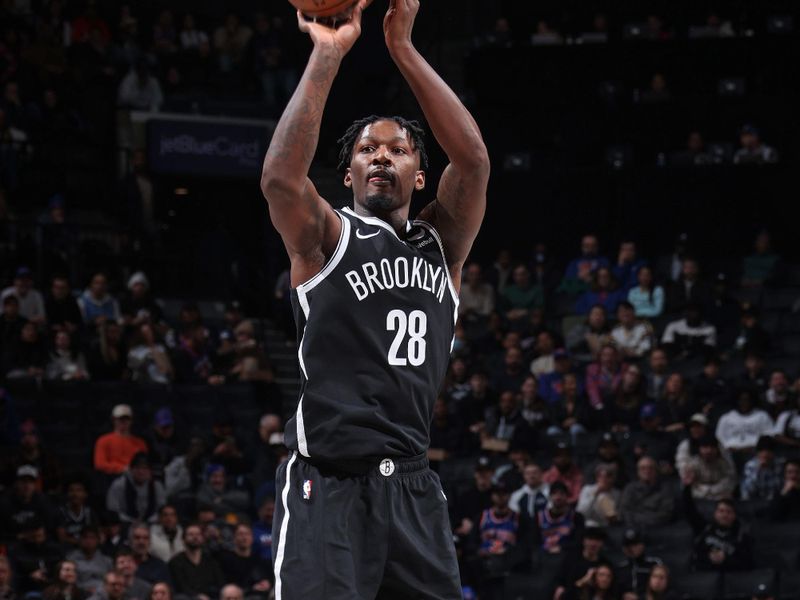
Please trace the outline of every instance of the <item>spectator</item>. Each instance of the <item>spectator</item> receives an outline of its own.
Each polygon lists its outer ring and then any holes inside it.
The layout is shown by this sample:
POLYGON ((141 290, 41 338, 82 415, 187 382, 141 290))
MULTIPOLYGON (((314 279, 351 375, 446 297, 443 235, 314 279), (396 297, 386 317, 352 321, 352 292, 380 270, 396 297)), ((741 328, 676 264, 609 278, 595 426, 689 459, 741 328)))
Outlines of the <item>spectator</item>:
POLYGON ((620 513, 622 518, 627 526, 636 529, 652 528, 667 524, 672 517, 674 505, 672 490, 660 480, 656 461, 651 456, 644 456, 637 462, 637 480, 628 484, 623 491, 620 506, 620 513))
POLYGON ((178 520, 177 510, 173 504, 165 504, 159 509, 158 516, 158 522, 150 526, 150 553, 155 557, 166 563, 184 550, 183 539, 183 529, 178 520))
POLYGON ((655 348, 650 353, 648 369, 645 376, 646 388, 646 397, 652 401, 660 400, 663 396, 665 384, 669 374, 669 360, 667 352, 662 348, 655 348))
POLYGON ((213 366, 210 358, 208 346, 208 331, 202 324, 198 323, 184 325, 179 336, 178 343, 172 354, 171 361, 174 367, 175 379, 181 383, 208 383, 210 378, 213 374, 213 366))
POLYGON ((553 334, 548 331, 541 331, 536 338, 535 350, 537 357, 530 365, 531 373, 537 377, 545 374, 552 373, 555 369, 555 359, 554 354, 556 349, 553 334))
POLYGON ((505 287, 501 293, 501 306, 506 317, 512 326, 520 327, 527 322, 533 309, 542 307, 544 303, 544 294, 541 286, 532 284, 529 269, 521 264, 514 267, 512 274, 513 283, 505 287))
POLYGON ((183 18, 182 27, 180 34, 180 43, 183 51, 198 52, 201 47, 206 45, 210 42, 207 33, 197 27, 194 15, 190 13, 186 13, 183 18))
POLYGON ((770 349, 771 343, 770 336, 764 329, 759 322, 758 317, 758 311, 752 307, 747 306, 741 310, 740 317, 740 327, 733 344, 732 352, 740 354, 749 353, 755 353, 761 355, 766 354, 770 349))
POLYGON ((157 582, 152 588, 148 600, 173 600, 173 595, 171 586, 165 582, 157 582))
POLYGON ((90 284, 79 297, 77 302, 80 309, 84 324, 97 326, 101 322, 109 320, 120 321, 120 313, 117 301, 108 293, 107 286, 107 277, 102 273, 96 273, 91 279, 90 284))
POLYGON ((210 598, 217 594, 224 582, 224 576, 216 560, 207 554, 203 548, 205 541, 203 531, 200 525, 196 523, 191 523, 184 529, 184 542, 185 550, 169 561, 169 567, 175 586, 175 590, 178 594, 182 594, 202 600, 203 596, 210 598))
POLYGON ((775 495, 770 506, 769 513, 773 520, 780 522, 787 520, 800 520, 800 462, 795 459, 788 459, 784 466, 782 487, 779 493, 775 495))
POLYGON ((150 458, 159 475, 163 475, 163 468, 181 453, 185 446, 185 440, 176 430, 173 414, 169 407, 161 407, 155 412, 152 428, 147 438, 147 444, 150 450, 150 458))
POLYGON ((164 98, 160 83, 156 77, 151 74, 148 61, 144 56, 136 61, 135 65, 122 80, 119 86, 117 98, 118 107, 125 109, 152 112, 158 112, 163 104, 164 98))
POLYGON ((244 444, 236 437, 234 429, 235 423, 230 413, 225 409, 221 409, 214 415, 212 426, 212 434, 209 445, 211 451, 210 462, 224 466, 227 475, 237 476, 247 472, 249 458, 244 455, 244 444))
POLYGON ((740 490, 741 500, 772 500, 781 493, 783 482, 784 465, 785 461, 783 457, 775 457, 775 442, 771 437, 763 436, 758 439, 756 447, 756 455, 745 463, 740 490))
POLYGON ((597 362, 590 364, 586 370, 586 392, 592 408, 599 410, 603 409, 604 405, 616 395, 622 382, 622 378, 628 366, 620 361, 619 354, 616 347, 610 343, 602 346, 597 362))
POLYGON ((509 504, 510 508, 520 516, 520 522, 523 527, 534 519, 537 512, 545 508, 548 504, 549 484, 543 481, 543 473, 541 467, 535 463, 528 460, 523 469, 523 486, 513 492, 510 497, 509 504))
POLYGON ((37 595, 41 593, 47 585, 50 574, 56 573, 55 568, 62 557, 62 552, 59 544, 47 540, 45 525, 38 517, 33 516, 24 521, 18 531, 16 541, 8 545, 8 555, 10 559, 16 582, 16 591, 23 597, 29 594, 37 595))
POLYGON ((13 576, 10 564, 8 558, 4 555, 0 555, 0 599, 5 600, 16 600, 16 594, 13 585, 13 576))
POLYGON ((50 494, 56 494, 61 492, 62 476, 62 469, 61 464, 56 455, 43 446, 40 432, 35 422, 31 419, 27 419, 19 425, 19 442, 16 448, 8 453, 3 458, 3 475, 1 483, 5 485, 12 485, 18 468, 24 465, 34 466, 39 474, 36 484, 37 490, 50 494))
POLYGON ((760 130, 755 126, 751 124, 744 124, 740 130, 740 141, 741 147, 734 155, 733 160, 734 164, 766 164, 778 162, 778 154, 775 149, 763 143, 760 130))
POLYGON ((80 546, 81 542, 80 538, 81 532, 90 527, 97 527, 99 519, 88 502, 89 496, 86 483, 81 478, 75 478, 66 484, 66 501, 58 509, 57 535, 59 542, 68 547, 80 546))
POLYGON ((698 441, 698 454, 690 458, 685 468, 680 474, 685 477, 689 474, 692 481, 691 492, 694 498, 714 501, 726 498, 731 498, 737 484, 736 467, 728 454, 721 452, 718 441, 712 435, 706 435, 698 441))
MULTIPOLYGON (((0 349, 1 347, 6 355, 9 349, 16 345, 19 341, 23 326, 28 320, 19 313, 19 299, 14 294, 5 296, 2 301, 3 307, 2 314, 0 314, 0 349)), ((7 357, 3 359, 4 364, 8 362, 7 357)))
MULTIPOLYGON (((571 356, 566 350, 560 348, 555 350, 553 354, 554 368, 553 372, 542 375, 539 379, 538 391, 540 396, 550 405, 560 402, 563 396, 563 385, 564 379, 568 374, 577 377, 572 371, 571 356)), ((579 393, 583 393, 581 382, 576 379, 579 390, 579 393)))
POLYGON ((508 391, 515 391, 519 389, 523 383, 526 376, 526 369, 523 360, 523 355, 521 349, 515 345, 506 349, 502 366, 498 370, 494 375, 493 388, 499 392, 508 391))
POLYGON ((604 405, 605 421, 612 432, 627 432, 637 428, 641 406, 645 403, 644 382, 641 369, 638 365, 633 364, 626 369, 622 377, 621 383, 616 393, 611 400, 604 405))
POLYGON ((637 320, 634 308, 629 302, 623 301, 618 305, 617 312, 618 325, 611 330, 611 338, 619 349, 624 359, 637 360, 642 358, 651 350, 653 343, 653 331, 649 323, 637 320))
POLYGON ((685 306, 684 318, 670 322, 665 328, 661 342, 665 348, 669 350, 676 360, 681 360, 706 355, 717 346, 717 332, 715 326, 704 320, 699 305, 695 304, 689 304, 685 306))
POLYGON ((157 54, 165 56, 176 53, 178 47, 178 33, 174 24, 174 19, 172 11, 168 9, 164 9, 159 14, 153 29, 153 47, 157 54))
POLYGON ((726 378, 722 377, 720 373, 720 361, 718 357, 709 355, 704 362, 703 371, 693 383, 692 392, 695 404, 700 407, 701 411, 715 421, 725 412, 730 408, 731 396, 732 391, 726 378))
POLYGON ((138 326, 137 333, 128 354, 127 363, 131 373, 132 381, 144 383, 169 384, 173 376, 174 372, 172 363, 165 347, 157 338, 153 326, 148 322, 143 322, 138 326))
POLYGON ((36 489, 36 483, 39 477, 38 469, 30 465, 23 465, 17 468, 15 481, 12 488, 0 497, 0 532, 3 532, 3 537, 12 538, 21 536, 24 531, 33 535, 38 527, 45 528, 50 528, 53 516, 51 507, 46 497, 36 489), (35 522, 36 526, 29 526, 28 520, 35 522))
POLYGON ((667 431, 672 432, 682 431, 693 414, 697 411, 697 407, 690 393, 686 389, 683 377, 680 373, 670 373, 665 385, 663 398, 657 405, 660 410, 662 421, 667 431))
POLYGON ((486 319, 494 311, 495 303, 495 294, 491 285, 483 281, 480 264, 472 262, 466 267, 464 280, 459 295, 459 315, 467 320, 486 319))
POLYGON ((26 322, 22 325, 19 338, 15 344, 10 344, 3 349, 5 356, 3 361, 6 371, 6 377, 10 379, 23 379, 30 378, 37 379, 42 377, 47 359, 47 353, 37 327, 32 322, 26 322))
POLYGON ((99 589, 91 596, 89 600, 124 600, 128 600, 126 596, 126 590, 123 575, 117 571, 112 569, 106 572, 103 579, 103 587, 99 589))
POLYGON ((130 523, 139 521, 156 522, 158 510, 166 501, 164 488, 160 481, 154 481, 149 459, 146 452, 138 452, 131 460, 127 471, 119 476, 110 486, 107 493, 106 504, 108 510, 117 513, 122 521, 130 523))
MULTIPOLYGON (((433 416, 430 428, 430 444, 428 454, 429 460, 443 460, 458 455, 461 450, 464 427, 457 415, 448 411, 447 403, 442 397, 438 397, 433 406, 433 416)), ((257 479, 258 482, 264 479, 257 479)))
POLYGON ((89 374, 87 370, 85 356, 79 351, 74 349, 70 334, 66 331, 57 331, 54 336, 54 346, 45 370, 45 378, 50 380, 69 381, 89 380, 89 374))
MULTIPOLYGON (((677 593, 670 589, 670 573, 668 567, 662 564, 653 566, 647 578, 646 588, 643 593, 639 598, 643 600, 677 600, 681 597, 677 593)), ((627 598, 622 599, 627 600, 627 598)))
POLYGON ((258 519, 253 526, 253 535, 254 539, 253 546, 254 551, 262 561, 271 561, 272 557, 272 528, 275 506, 275 497, 267 494, 260 503, 257 511, 258 519))
POLYGON ((646 547, 641 535, 634 529, 626 529, 623 534, 622 541, 622 550, 625 557, 618 565, 617 569, 620 580, 620 586, 625 593, 632 592, 638 599, 643 596, 648 585, 650 576, 653 570, 662 564, 661 560, 655 557, 646 555, 646 547))
POLYGON ((605 307, 597 305, 591 308, 586 321, 572 328, 567 334, 566 344, 569 351, 573 353, 574 357, 581 362, 590 362, 597 359, 603 346, 609 343, 611 339, 605 307))
POLYGON ((171 498, 177 497, 181 494, 190 493, 197 488, 201 479, 206 457, 206 447, 204 439, 194 435, 190 440, 186 453, 173 459, 164 469, 166 493, 171 498))
POLYGON ((87 596, 86 592, 77 586, 77 568, 75 563, 69 560, 62 560, 56 565, 55 572, 56 574, 55 581, 45 588, 42 594, 42 600, 85 600, 87 596))
POLYGON ((518 560, 520 524, 519 515, 509 508, 509 491, 503 484, 495 484, 491 490, 491 506, 482 512, 478 528, 478 533, 480 540, 478 551, 484 574, 490 577, 496 577, 505 573, 518 560))
POLYGON ((83 320, 77 303, 71 292, 67 277, 57 275, 52 278, 50 292, 45 303, 45 310, 50 328, 57 331, 64 330, 71 334, 76 334, 83 320))
POLYGON ((671 475, 674 471, 672 463, 676 447, 676 440, 674 434, 666 430, 662 425, 662 412, 656 404, 649 403, 642 406, 640 413, 639 428, 628 437, 628 444, 637 457, 648 455, 657 461, 659 472, 664 475, 671 475))
POLYGON ((793 407, 787 407, 777 418, 773 432, 776 442, 785 447, 790 448, 800 447, 800 397, 796 396, 793 407))
POLYGON ((76 564, 78 578, 77 583, 80 588, 92 596, 102 589, 104 577, 113 567, 112 560, 99 551, 100 537, 100 531, 96 525, 87 525, 80 532, 78 547, 67 554, 67 558, 76 564))
POLYGON ((641 318, 654 318, 659 317, 663 313, 665 296, 663 287, 655 284, 652 269, 645 265, 638 270, 637 277, 637 286, 631 288, 628 293, 627 300, 634 307, 635 315, 641 318))
POLYGON ((748 288, 758 288, 771 281, 775 275, 780 259, 779 255, 772 250, 771 237, 769 231, 763 230, 757 233, 754 244, 754 252, 743 259, 742 268, 742 286, 748 288))
POLYGON ((619 521, 619 507, 621 496, 620 491, 615 488, 616 468, 612 465, 598 464, 595 469, 594 478, 596 483, 588 484, 583 486, 577 503, 576 510, 583 515, 587 526, 606 527, 619 521))
POLYGON ((569 435, 574 445, 578 438, 589 430, 594 428, 595 422, 595 411, 588 404, 585 397, 580 391, 577 378, 574 374, 568 373, 563 377, 561 399, 554 403, 549 405, 549 420, 551 424, 547 429, 547 435, 558 437, 564 435, 569 435))
POLYGON ((737 407, 721 416, 716 428, 716 436, 723 447, 731 451, 733 455, 743 461, 750 457, 760 437, 770 435, 773 429, 773 421, 766 412, 756 407, 754 393, 748 389, 741 389, 737 396, 737 407))
POLYGON ((222 600, 244 600, 245 596, 243 590, 239 586, 232 584, 227 584, 221 589, 219 599, 222 600))
POLYGON ((521 414, 530 427, 535 432, 545 430, 550 422, 549 406, 539 392, 539 388, 536 377, 529 375, 525 379, 520 389, 520 402, 521 414))
POLYGON ((95 381, 112 381, 124 379, 127 373, 126 364, 126 354, 127 350, 123 341, 123 333, 121 325, 114 321, 104 321, 97 326, 97 336, 91 341, 87 359, 90 373, 95 381))
POLYGON ((128 292, 123 298, 120 304, 123 323, 128 327, 137 327, 146 322, 156 326, 162 322, 163 312, 151 294, 149 281, 145 273, 139 271, 132 274, 127 283, 128 292))
POLYGON ((635 242, 627 240, 621 242, 616 264, 613 266, 612 273, 619 285, 622 292, 627 295, 629 291, 636 286, 639 279, 638 275, 641 269, 646 266, 645 261, 637 257, 637 248, 635 242))
MULTIPOLYGON (((557 586, 553 595, 554 600, 583 598, 583 592, 593 585, 595 573, 604 560, 602 553, 606 537, 603 531, 587 524, 581 542, 581 549, 563 563, 559 574, 556 580, 557 586)), ((595 595, 587 596, 594 599, 595 595)))
POLYGON ((237 14, 230 13, 226 16, 224 25, 217 28, 213 35, 213 44, 218 56, 220 72, 229 73, 238 69, 245 57, 245 51, 253 32, 249 27, 242 25, 237 14))
POLYGON ((583 483, 583 475, 577 464, 573 462, 572 451, 569 445, 564 442, 559 442, 556 446, 553 457, 553 465, 543 475, 542 480, 550 485, 552 497, 552 489, 555 482, 560 482, 564 484, 568 491, 567 501, 573 506, 577 503, 583 483))
POLYGON ((595 306, 603 306, 607 313, 611 313, 615 312, 619 303, 625 299, 625 291, 617 288, 617 283, 608 267, 599 267, 593 275, 591 288, 582 294, 575 305, 575 314, 580 315, 587 314, 595 306))
POLYGON ((614 434, 605 431, 600 438, 595 455, 590 457, 584 467, 584 481, 586 484, 595 483, 595 479, 597 468, 601 466, 612 468, 615 472, 615 479, 614 484, 616 488, 621 489, 628 482, 628 467, 624 457, 620 450, 620 446, 614 434))
POLYGON ((569 501, 569 491, 565 483, 561 481, 555 481, 550 486, 548 505, 536 514, 534 521, 532 538, 535 544, 544 554, 569 555, 573 547, 583 539, 584 527, 583 516, 572 508, 569 501))
POLYGON ((576 294, 584 292, 589 288, 595 271, 602 267, 609 267, 608 259, 599 255, 599 245, 597 237, 591 233, 583 237, 581 243, 581 256, 571 261, 566 270, 563 279, 558 289, 568 294, 576 294))
POLYGON ((777 417, 796 405, 797 401, 793 392, 789 386, 789 380, 786 372, 781 369, 775 369, 770 373, 769 380, 769 384, 764 396, 766 407, 771 416, 777 417))
POLYGON ((152 586, 147 582, 138 576, 138 567, 134 557, 133 553, 130 549, 123 547, 117 551, 114 561, 116 571, 122 575, 125 588, 125 596, 126 600, 148 600, 152 586))
POLYGON ((122 523, 118 514, 112 511, 104 510, 101 516, 101 530, 102 542, 100 547, 100 551, 107 556, 114 557, 120 549, 124 548, 127 540, 122 534, 122 523))
POLYGON ((693 569, 699 571, 741 571, 753 568, 753 557, 752 538, 737 518, 735 506, 731 499, 722 499, 717 501, 712 520, 708 521, 698 512, 691 490, 692 477, 690 472, 683 480, 684 484, 683 499, 686 516, 696 536, 691 561, 693 569))
MULTIPOLYGON (((696 413, 691 416, 688 425, 688 437, 684 438, 677 446, 675 458, 675 467, 678 474, 682 474, 689 465, 691 460, 695 457, 699 456, 699 442, 709 434, 709 421, 705 414, 700 413, 696 413)), ((724 448, 720 448, 720 452, 730 457, 728 452, 724 448)))
POLYGON ((744 370, 738 379, 739 386, 750 388, 759 394, 763 393, 766 389, 768 385, 768 374, 765 367, 765 361, 762 355, 756 352, 751 351, 746 353, 744 361, 744 370))
POLYGON ((684 310, 690 304, 698 306, 701 310, 707 308, 711 300, 711 291, 709 285, 701 278, 699 264, 694 258, 685 257, 682 261, 680 278, 669 287, 667 298, 667 309, 673 313, 684 310))
POLYGON ((151 584, 162 582, 171 583, 170 573, 167 567, 166 562, 151 554, 151 536, 149 526, 143 522, 132 523, 129 529, 129 533, 130 547, 137 566, 136 575, 143 580, 151 584))
POLYGON ((111 475, 119 475, 126 470, 135 454, 148 451, 147 445, 142 439, 131 434, 131 427, 133 415, 130 405, 118 404, 113 409, 111 414, 113 427, 113 431, 99 437, 95 443, 94 454, 94 468, 98 471, 111 475))
POLYGON ((267 594, 272 588, 272 574, 268 564, 254 550, 253 530, 249 524, 240 523, 234 528, 233 549, 229 551, 224 549, 219 555, 219 563, 226 581, 233 583, 243 588, 248 595, 260 595, 267 594))
POLYGON ((687 167, 708 166, 714 164, 714 157, 707 149, 702 133, 698 131, 691 131, 688 135, 685 150, 673 154, 670 161, 671 165, 682 167, 687 167))
POLYGON ((16 271, 13 285, 4 289, 0 295, 0 300, 4 300, 7 296, 12 295, 16 296, 19 301, 19 314, 35 324, 40 325, 44 323, 46 318, 44 300, 41 293, 33 287, 33 275, 29 267, 21 266, 16 271))
POLYGON ((213 507, 217 516, 222 517, 232 513, 245 513, 249 505, 249 494, 244 490, 232 488, 228 484, 224 465, 211 463, 206 467, 206 481, 201 486, 197 494, 197 502, 213 507))
POLYGON ((462 542, 475 533, 477 524, 483 511, 491 506, 491 496, 492 478, 494 471, 490 459, 486 456, 481 456, 476 463, 473 476, 474 485, 458 496, 455 512, 455 525, 454 532, 462 542))

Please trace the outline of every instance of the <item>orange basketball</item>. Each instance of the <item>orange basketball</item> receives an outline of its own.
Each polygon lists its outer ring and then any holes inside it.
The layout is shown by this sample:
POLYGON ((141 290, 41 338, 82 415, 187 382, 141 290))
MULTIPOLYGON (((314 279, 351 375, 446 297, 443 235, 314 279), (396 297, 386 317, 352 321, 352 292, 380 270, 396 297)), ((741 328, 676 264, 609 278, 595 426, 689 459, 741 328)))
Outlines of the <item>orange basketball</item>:
POLYGON ((305 15, 311 17, 329 17, 337 15, 346 11, 351 5, 355 4, 357 0, 290 0, 290 3, 298 9, 305 15))

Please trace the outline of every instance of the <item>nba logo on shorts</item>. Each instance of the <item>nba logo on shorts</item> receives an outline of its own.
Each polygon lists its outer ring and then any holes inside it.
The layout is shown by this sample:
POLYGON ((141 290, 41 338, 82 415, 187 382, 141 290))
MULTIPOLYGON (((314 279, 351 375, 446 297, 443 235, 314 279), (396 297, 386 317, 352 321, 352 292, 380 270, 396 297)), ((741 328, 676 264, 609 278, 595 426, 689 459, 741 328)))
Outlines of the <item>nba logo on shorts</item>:
POLYGON ((304 500, 311 500, 312 484, 312 480, 305 480, 303 484, 302 491, 302 496, 304 500))

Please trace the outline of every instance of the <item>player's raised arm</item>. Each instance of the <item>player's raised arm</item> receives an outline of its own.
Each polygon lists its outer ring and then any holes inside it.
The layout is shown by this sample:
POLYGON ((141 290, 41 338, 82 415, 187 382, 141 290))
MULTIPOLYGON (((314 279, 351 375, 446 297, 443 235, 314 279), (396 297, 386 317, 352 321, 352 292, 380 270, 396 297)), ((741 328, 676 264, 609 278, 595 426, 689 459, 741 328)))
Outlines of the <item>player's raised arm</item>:
POLYGON ((488 154, 477 124, 456 95, 413 46, 411 36, 414 21, 420 5, 419 0, 390 0, 390 6, 384 21, 384 32, 389 52, 419 102, 434 136, 451 161, 441 177, 436 200, 420 212, 420 218, 433 222, 442 236, 449 265, 458 286, 457 274, 471 247, 484 216, 486 201, 486 191, 490 170, 488 154))
POLYGON ((268 202, 271 220, 283 239, 292 263, 292 286, 304 281, 319 272, 336 244, 341 224, 331 207, 319 195, 314 185, 308 178, 308 172, 316 151, 323 112, 333 82, 342 61, 361 33, 361 13, 371 0, 361 0, 354 8, 349 21, 336 29, 308 21, 298 12, 299 28, 310 35, 314 45, 310 58, 300 82, 277 126, 264 160, 260 187, 268 202))

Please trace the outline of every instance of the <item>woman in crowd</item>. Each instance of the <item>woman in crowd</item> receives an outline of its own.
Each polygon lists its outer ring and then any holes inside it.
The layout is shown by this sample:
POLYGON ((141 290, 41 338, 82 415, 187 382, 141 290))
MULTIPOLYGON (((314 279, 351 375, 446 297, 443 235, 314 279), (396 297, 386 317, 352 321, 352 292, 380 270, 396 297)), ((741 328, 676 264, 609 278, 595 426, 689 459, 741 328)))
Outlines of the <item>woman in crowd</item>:
POLYGON ((589 311, 586 321, 571 329, 567 335, 567 346, 574 358, 581 362, 590 362, 596 359, 602 347, 610 341, 610 328, 608 322, 606 309, 600 305, 596 305, 589 311))
POLYGON ((665 296, 663 287, 655 284, 652 269, 644 265, 638 272, 638 285, 630 290, 628 294, 628 300, 634 307, 636 316, 642 318, 653 318, 658 317, 663 313, 665 296))
POLYGON ((86 594, 76 585, 77 579, 77 567, 75 563, 69 560, 65 560, 58 563, 56 570, 57 575, 56 580, 43 591, 42 596, 42 600, 85 600, 86 594))

